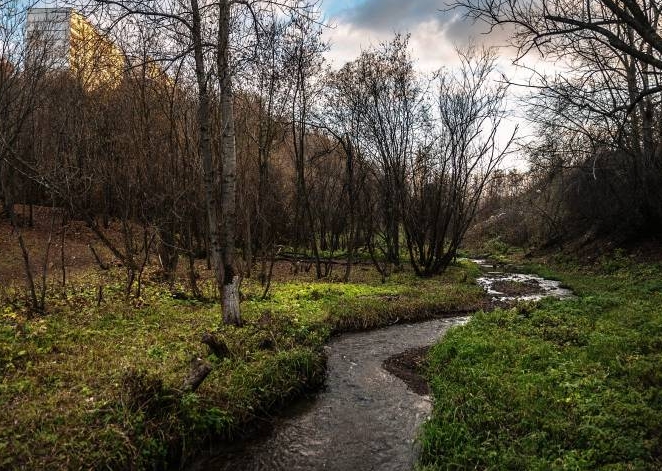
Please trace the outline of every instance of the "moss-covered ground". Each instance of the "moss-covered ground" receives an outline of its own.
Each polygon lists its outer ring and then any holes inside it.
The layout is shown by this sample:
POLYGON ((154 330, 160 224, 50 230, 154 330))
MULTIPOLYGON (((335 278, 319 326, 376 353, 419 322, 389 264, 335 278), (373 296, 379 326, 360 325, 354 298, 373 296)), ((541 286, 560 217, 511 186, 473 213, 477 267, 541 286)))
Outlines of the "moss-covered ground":
POLYGON ((24 293, 15 285, 1 287, 0 298, 0 469, 152 469, 176 464, 196 453, 210 439, 231 439, 256 418, 261 417, 324 382, 324 344, 333 333, 372 328, 397 322, 412 321, 480 307, 484 301, 481 290, 472 282, 476 270, 468 265, 452 267, 443 277, 421 280, 408 273, 395 274, 384 284, 366 267, 356 267, 361 283, 318 282, 294 277, 274 283, 268 299, 261 300, 262 287, 254 281, 244 281, 242 309, 245 325, 240 328, 221 326, 220 306, 213 302, 174 299, 171 290, 161 283, 146 281, 141 298, 125 298, 120 271, 100 272, 90 269, 70 279, 64 291, 55 288, 48 293, 46 314, 30 317, 24 302, 24 293), (212 372, 195 393, 182 393, 182 384, 189 372, 191 359, 201 357, 213 364, 212 372), (228 345, 230 355, 219 360, 200 341, 204 332, 213 332, 228 345), (103 297, 99 299, 99 285, 103 285, 103 297))
POLYGON ((430 353, 429 377, 434 398, 434 413, 422 431, 420 469, 425 471, 455 469, 534 470, 565 469, 662 470, 662 265, 635 263, 617 255, 589 269, 566 265, 553 273, 548 270, 543 275, 554 275, 576 291, 578 298, 563 301, 553 300, 475 315, 467 325, 451 331, 430 353))

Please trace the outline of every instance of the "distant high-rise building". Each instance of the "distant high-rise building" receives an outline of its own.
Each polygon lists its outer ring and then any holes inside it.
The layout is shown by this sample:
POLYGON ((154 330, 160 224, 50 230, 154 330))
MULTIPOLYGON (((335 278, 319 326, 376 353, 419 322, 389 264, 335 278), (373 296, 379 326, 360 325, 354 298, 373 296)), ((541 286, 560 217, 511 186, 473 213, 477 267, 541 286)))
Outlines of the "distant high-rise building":
POLYGON ((39 63, 53 69, 69 71, 82 85, 87 91, 103 88, 115 88, 121 81, 125 67, 125 57, 112 41, 102 34, 80 14, 71 8, 33 8, 28 11, 26 36, 32 56, 39 59, 39 63))

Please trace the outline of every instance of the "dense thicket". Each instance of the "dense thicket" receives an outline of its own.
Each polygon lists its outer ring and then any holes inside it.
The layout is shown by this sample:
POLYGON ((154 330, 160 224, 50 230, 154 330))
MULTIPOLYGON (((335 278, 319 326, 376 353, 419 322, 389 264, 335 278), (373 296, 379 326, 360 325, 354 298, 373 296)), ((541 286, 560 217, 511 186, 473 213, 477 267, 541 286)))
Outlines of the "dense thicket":
POLYGON ((571 239, 603 237, 622 239, 634 237, 659 237, 662 232, 662 154, 660 150, 662 139, 659 72, 661 67, 662 41, 658 27, 660 15, 659 2, 576 2, 572 0, 557 2, 492 2, 472 0, 462 3, 472 16, 496 25, 510 25, 513 42, 523 56, 533 49, 556 61, 557 73, 537 74, 532 81, 535 91, 529 98, 529 118, 536 128, 536 139, 527 149, 532 171, 519 177, 522 193, 510 201, 510 208, 520 216, 508 215, 511 211, 501 209, 495 213, 503 221, 515 219, 519 241, 526 232, 535 244, 571 239))

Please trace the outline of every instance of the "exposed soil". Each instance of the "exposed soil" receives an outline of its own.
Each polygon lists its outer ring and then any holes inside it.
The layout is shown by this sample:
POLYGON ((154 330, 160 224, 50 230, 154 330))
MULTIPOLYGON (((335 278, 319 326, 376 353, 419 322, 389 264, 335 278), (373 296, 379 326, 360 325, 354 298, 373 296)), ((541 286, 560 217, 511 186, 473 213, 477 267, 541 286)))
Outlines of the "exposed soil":
MULTIPOLYGON (((64 239, 62 235, 62 211, 58 208, 32 206, 32 225, 29 225, 29 207, 17 204, 15 208, 19 220, 23 223, 20 229, 27 247, 33 272, 40 276, 42 272, 47 245, 50 236, 51 243, 47 265, 47 273, 50 280, 55 281, 61 277, 63 261, 67 277, 80 273, 85 273, 100 269, 89 247, 93 246, 105 264, 113 266, 120 266, 119 262, 86 225, 83 221, 69 220, 64 229, 64 239)), ((0 286, 23 285, 25 278, 24 263, 16 233, 7 218, 0 216, 0 286)), ((298 263, 294 261, 278 260, 273 267, 273 281, 316 281, 315 268, 312 263, 298 263)), ((376 276, 371 263, 358 261, 352 268, 351 278, 354 283, 373 280, 376 276)), ((121 225, 117 220, 111 220, 110 226, 104 230, 106 237, 123 250, 121 225)), ((343 281, 345 268, 341 263, 329 264, 327 281, 343 281)), ((201 280, 212 279, 212 273, 207 268, 206 260, 200 258, 196 263, 196 270, 201 280)), ((181 259, 178 269, 178 278, 187 282, 186 262, 181 259)), ((152 255, 150 259, 150 266, 158 267, 156 256, 152 255)), ((252 270, 252 275, 257 276, 260 268, 259 262, 252 270)))
POLYGON ((429 346, 410 349, 388 358, 383 362, 383 367, 392 374, 403 380, 412 391, 420 395, 427 395, 430 393, 429 386, 426 380, 423 376, 423 372, 425 367, 427 354, 430 348, 429 346))
POLYGON ((492 285, 492 289, 504 294, 504 295, 513 297, 537 294, 541 292, 541 287, 538 281, 534 280, 530 280, 523 282, 508 280, 497 280, 492 285))
MULTIPOLYGON (((88 246, 93 245, 105 262, 113 262, 109 252, 97 241, 93 233, 81 221, 69 221, 65 229, 64 238, 64 248, 62 244, 62 223, 60 210, 43 207, 33 207, 32 227, 28 225, 29 217, 28 206, 16 205, 16 211, 20 220, 24 222, 20 230, 23 235, 29 254, 33 272, 41 274, 49 238, 52 240, 47 265, 49 275, 58 277, 62 266, 62 259, 69 273, 97 268, 97 264, 88 246)), ((0 252, 1 256, 0 271, 0 285, 7 286, 16 283, 23 283, 25 275, 24 263, 16 233, 7 218, 0 218, 0 252)), ((114 229, 109 232, 116 233, 114 229)))

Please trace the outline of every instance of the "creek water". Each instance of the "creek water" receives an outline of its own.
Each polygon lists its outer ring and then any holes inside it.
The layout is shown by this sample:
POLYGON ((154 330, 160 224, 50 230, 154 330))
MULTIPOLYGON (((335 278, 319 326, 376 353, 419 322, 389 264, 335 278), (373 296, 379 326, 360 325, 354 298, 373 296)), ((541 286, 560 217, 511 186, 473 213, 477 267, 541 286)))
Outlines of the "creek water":
MULTIPOLYGON (((418 429, 431 412, 430 397, 414 394, 401 380, 384 370, 382 364, 388 358, 409 349, 431 345, 437 341, 452 327, 466 323, 469 317, 456 317, 413 324, 398 325, 369 332, 345 334, 331 341, 326 348, 328 357, 326 387, 312 399, 298 402, 275 419, 271 432, 260 438, 241 442, 220 452, 199 459, 188 469, 198 471, 305 471, 330 470, 334 471, 401 470, 412 470, 416 457, 416 438, 418 429)), ((476 260, 485 273, 477 281, 495 301, 509 301, 515 299, 539 299, 546 296, 566 297, 573 293, 560 287, 560 283, 530 275, 507 273, 492 270, 493 266, 482 260, 476 260), (510 296, 497 290, 498 282, 504 281, 530 285, 525 296, 510 296)))
POLYGON ((497 270, 498 266, 493 264, 486 260, 480 259, 474 259, 473 262, 479 265, 484 274, 476 280, 477 282, 493 300, 502 302, 525 301, 533 301, 548 297, 552 297, 561 299, 573 297, 574 295, 572 291, 562 286, 561 281, 546 279, 537 275, 530 274, 516 273, 508 268, 497 270), (508 287, 509 285, 524 287, 523 292, 515 293, 511 293, 501 287, 508 287))
POLYGON ((199 470, 265 471, 320 470, 354 471, 375 470, 403 470, 412 468, 416 457, 415 440, 418 428, 431 412, 430 397, 414 394, 403 382, 382 368, 383 361, 410 348, 426 346, 434 343, 450 328, 468 321, 468 317, 457 317, 407 325, 399 325, 364 333, 346 334, 333 340, 327 347, 328 365, 326 388, 312 400, 304 401, 283 417, 277 418, 273 431, 268 437, 242 443, 241 447, 198 462, 190 469, 199 470))

